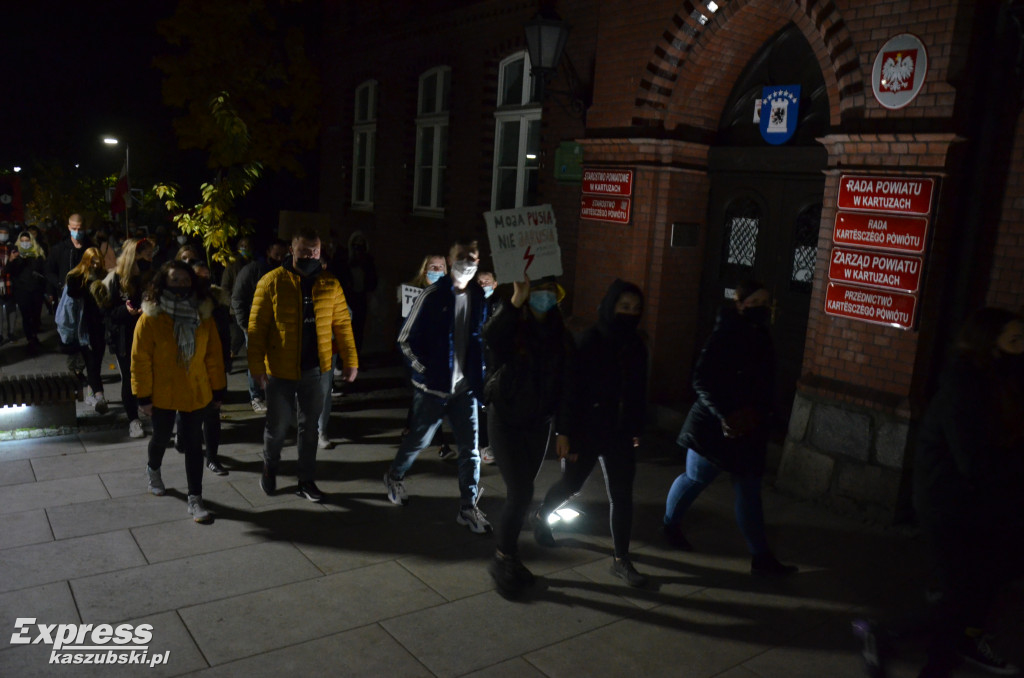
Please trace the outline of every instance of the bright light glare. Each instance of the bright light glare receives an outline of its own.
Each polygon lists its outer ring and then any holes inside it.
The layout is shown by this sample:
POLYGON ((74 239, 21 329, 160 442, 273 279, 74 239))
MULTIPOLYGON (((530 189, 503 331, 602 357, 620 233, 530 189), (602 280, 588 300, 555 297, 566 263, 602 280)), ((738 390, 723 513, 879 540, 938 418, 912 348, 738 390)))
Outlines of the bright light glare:
POLYGON ((7 413, 12 413, 21 411, 27 409, 28 405, 20 404, 22 405, 4 405, 0 407, 0 411, 2 411, 6 414, 7 413))
POLYGON ((718 6, 717 3, 713 2, 708 2, 706 6, 709 11, 713 13, 714 13, 718 10, 718 6))
POLYGON ((526 154, 526 158, 532 160, 537 158, 537 155, 535 154, 528 154, 530 153, 526 154))
POLYGON ((19 166, 14 166, 12 170, 16 173, 20 172, 22 168, 19 166))
POLYGON ((118 140, 117 138, 109 137, 104 137, 103 139, 103 143, 109 145, 116 145, 118 144, 118 140))
POLYGON ((561 508, 549 514, 548 519, 549 524, 553 524, 559 522, 559 521, 570 522, 574 520, 581 515, 578 511, 570 508, 561 508))

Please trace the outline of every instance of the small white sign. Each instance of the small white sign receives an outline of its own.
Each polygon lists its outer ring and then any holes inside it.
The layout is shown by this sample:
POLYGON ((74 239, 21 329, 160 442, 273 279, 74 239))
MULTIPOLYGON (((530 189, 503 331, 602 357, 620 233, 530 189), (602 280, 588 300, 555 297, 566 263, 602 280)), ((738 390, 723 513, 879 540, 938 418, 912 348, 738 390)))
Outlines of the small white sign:
POLYGON ((411 285, 403 284, 399 286, 399 296, 402 305, 401 318, 407 318, 416 300, 422 292, 421 288, 411 285))
POLYGON ((551 205, 540 205, 484 213, 496 278, 503 281, 522 281, 525 275, 534 280, 550 275, 562 276, 561 252, 558 243, 555 216, 551 205))

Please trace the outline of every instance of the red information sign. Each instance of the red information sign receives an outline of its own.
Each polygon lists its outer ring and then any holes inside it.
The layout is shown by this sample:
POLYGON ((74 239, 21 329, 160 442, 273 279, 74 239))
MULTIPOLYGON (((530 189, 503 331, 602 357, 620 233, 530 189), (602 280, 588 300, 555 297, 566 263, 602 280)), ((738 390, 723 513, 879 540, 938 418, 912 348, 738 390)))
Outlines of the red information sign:
POLYGON ((593 220, 625 224, 629 223, 631 211, 631 198, 609 198, 596 196, 582 195, 581 201, 580 217, 593 220))
POLYGON ((829 283, 826 288, 825 303, 825 310, 827 314, 905 329, 912 329, 915 319, 917 298, 913 295, 862 288, 835 283, 829 283))
POLYGON ((907 292, 915 292, 919 289, 923 260, 919 257, 905 256, 876 252, 854 250, 836 247, 832 251, 830 258, 829 278, 836 281, 873 286, 907 292))
POLYGON ((865 248, 894 250, 917 254, 923 253, 925 245, 928 225, 928 219, 924 217, 913 217, 877 214, 837 212, 834 229, 833 240, 837 245, 851 245, 865 248))
POLYGON ((843 210, 866 211, 907 214, 926 215, 930 213, 934 184, 934 179, 890 176, 845 175, 841 177, 838 198, 838 209, 843 210))
POLYGON ((630 196, 632 192, 634 171, 630 169, 583 169, 582 192, 586 194, 592 194, 622 196, 630 196))

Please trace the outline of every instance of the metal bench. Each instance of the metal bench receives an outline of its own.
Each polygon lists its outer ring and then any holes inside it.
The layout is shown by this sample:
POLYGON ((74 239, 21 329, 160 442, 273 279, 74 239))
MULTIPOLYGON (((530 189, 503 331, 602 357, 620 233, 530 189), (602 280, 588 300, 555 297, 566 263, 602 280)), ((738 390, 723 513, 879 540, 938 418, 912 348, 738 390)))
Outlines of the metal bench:
POLYGON ((83 389, 76 376, 69 373, 62 373, 8 376, 0 377, 0 432, 9 432, 21 429, 75 428, 76 424, 76 402, 84 400, 83 389))

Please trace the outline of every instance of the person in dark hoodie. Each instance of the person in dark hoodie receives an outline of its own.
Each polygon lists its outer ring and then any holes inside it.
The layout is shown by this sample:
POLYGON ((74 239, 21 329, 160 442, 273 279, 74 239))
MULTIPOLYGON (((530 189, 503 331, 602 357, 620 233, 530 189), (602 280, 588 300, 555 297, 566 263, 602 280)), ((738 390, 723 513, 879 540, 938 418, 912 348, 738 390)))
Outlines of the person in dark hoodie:
POLYGON ((556 545, 548 521, 550 514, 579 492, 597 463, 601 460, 609 497, 614 554, 611 573, 635 588, 645 586, 648 578, 636 571, 628 557, 633 515, 633 485, 636 469, 636 452, 645 423, 648 352, 638 329, 644 302, 643 292, 635 284, 616 279, 610 286, 600 305, 598 322, 583 334, 580 340, 572 373, 572 388, 577 395, 573 400, 571 418, 574 436, 572 453, 566 454, 563 476, 548 491, 538 512, 534 517, 534 534, 538 543, 545 546, 556 545))
POLYGON ((569 456, 572 339, 565 327, 558 304, 565 293, 550 276, 532 285, 529 280, 513 283, 514 292, 510 301, 498 301, 496 313, 483 327, 489 372, 483 393, 488 406, 488 425, 492 450, 507 488, 507 497, 497 528, 497 546, 489 571, 503 597, 514 599, 534 581, 534 575, 519 561, 517 541, 534 494, 534 483, 546 454, 552 432, 556 432, 556 452, 561 459, 569 456))
POLYGON ((663 528, 671 544, 684 550, 692 548, 681 531, 680 522, 689 506, 723 470, 731 473, 735 495, 736 519, 752 557, 751 573, 762 575, 788 575, 796 572, 797 568, 780 564, 768 546, 764 525, 761 490, 768 439, 774 419, 775 354, 770 334, 770 293, 757 281, 743 281, 736 287, 734 304, 722 307, 713 331, 701 353, 693 373, 693 385, 698 397, 690 410, 677 441, 686 451, 686 471, 675 479, 668 493, 663 528))
POLYGON ((1011 580, 1024 574, 1024 500, 1020 491, 1024 483, 1024 384, 1021 367, 1024 356, 1024 319, 1008 311, 992 307, 979 309, 970 316, 955 343, 953 359, 923 419, 914 461, 914 506, 928 543, 941 597, 931 610, 931 636, 927 664, 919 676, 926 678, 947 677, 962 659, 998 675, 1019 675, 1019 670, 995 653, 983 631, 996 596, 1011 580))
POLYGON ((52 248, 46 261, 46 276, 48 284, 47 293, 52 303, 60 299, 69 272, 79 264, 85 251, 93 246, 84 229, 81 214, 72 214, 69 218, 68 227, 68 237, 60 240, 52 248))

